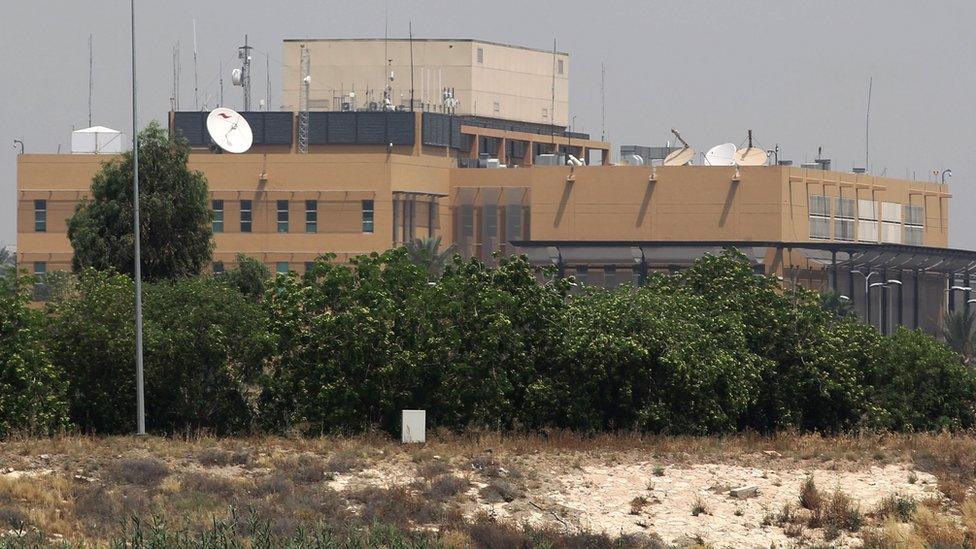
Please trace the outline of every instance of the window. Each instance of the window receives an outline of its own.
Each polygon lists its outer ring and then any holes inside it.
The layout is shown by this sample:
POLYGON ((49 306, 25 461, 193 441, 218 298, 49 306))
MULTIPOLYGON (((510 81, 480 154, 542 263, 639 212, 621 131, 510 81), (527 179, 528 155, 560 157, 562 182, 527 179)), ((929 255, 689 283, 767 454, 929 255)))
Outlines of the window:
POLYGON ((840 218, 851 219, 855 218, 855 199, 838 197, 835 202, 835 216, 840 218))
POLYGON ((819 195, 813 195, 809 197, 809 237, 812 239, 830 239, 830 197, 819 195))
POLYGON ((280 275, 283 274, 288 274, 289 270, 289 262, 276 262, 276 273, 280 275))
POLYGON ((252 200, 240 200, 240 231, 243 232, 248 233, 252 232, 252 200))
POLYGON ((224 229, 224 200, 212 200, 212 207, 214 214, 212 227, 213 233, 222 233, 224 229))
POLYGON ((498 115, 500 112, 500 103, 496 101, 497 102, 493 102, 493 110, 494 114, 498 115))
POLYGON ((289 202, 286 200, 276 200, 277 210, 277 232, 282 233, 287 233, 289 229, 288 227, 289 215, 289 202))
POLYGON ((838 197, 835 199, 834 216, 834 239, 844 241, 853 241, 855 238, 855 208, 856 204, 854 199, 838 197))
POLYGON ((830 236, 829 231, 829 218, 823 217, 817 217, 810 215, 810 238, 815 239, 829 239, 830 236))
POLYGON ((314 262, 304 262, 304 269, 306 273, 312 271, 314 267, 314 262))
POLYGON ((483 64, 484 60, 484 52, 483 48, 478 47, 480 48, 477 48, 477 63, 479 64, 483 64))
POLYGON ((317 233, 317 200, 305 200, 305 229, 307 233, 317 233))
POLYGON ((588 265, 578 265, 576 269, 575 277, 578 283, 582 284, 586 284, 588 281, 588 265))
POLYGON ((903 209, 901 204, 889 202, 882 202, 882 220, 888 222, 900 223, 902 220, 902 213, 903 209))
POLYGON ((47 200, 34 200, 34 212, 35 232, 46 232, 47 214, 47 200))
POLYGON ((923 245, 923 226, 917 226, 905 225, 905 239, 904 243, 910 245, 919 246, 923 245))
POLYGON ((489 239, 496 239, 498 235, 498 206, 495 204, 487 204, 484 206, 485 228, 485 233, 484 238, 489 239))
POLYGON ((614 265, 605 265, 603 268, 604 281, 603 282, 603 287, 608 288, 612 288, 616 286, 616 273, 617 267, 614 265))
POLYGON ((858 241, 865 242, 878 242, 878 221, 862 220, 858 220, 858 241))
POLYGON ((870 200, 858 200, 858 219, 877 220, 876 202, 870 200))
POLYGON ((46 274, 46 262, 33 262, 33 274, 37 279, 37 284, 43 283, 43 280, 46 274))
POLYGON ((904 231, 904 244, 913 245, 919 246, 923 244, 924 232, 924 206, 920 205, 906 205, 904 209, 905 224, 904 231))
POLYGON ((548 108, 542 108, 541 117, 543 120, 547 120, 548 118, 548 108))
POLYGON ((902 240, 902 228, 900 223, 882 222, 881 226, 882 232, 881 237, 881 241, 887 243, 893 243, 900 244, 902 240))
POLYGON ((222 275, 225 271, 224 262, 218 261, 213 263, 212 267, 212 271, 214 275, 222 275))
POLYGON ((367 233, 374 233, 374 200, 362 200, 362 232, 367 233))
POLYGON ((38 301, 46 301, 50 295, 49 288, 45 283, 46 267, 47 267, 45 262, 33 262, 33 274, 36 279, 34 289, 34 299, 38 301))
POLYGON ((564 61, 560 58, 557 62, 557 72, 560 76, 564 74, 564 61))
POLYGON ((920 226, 924 226, 924 207, 921 205, 905 205, 905 222, 907 225, 920 226))

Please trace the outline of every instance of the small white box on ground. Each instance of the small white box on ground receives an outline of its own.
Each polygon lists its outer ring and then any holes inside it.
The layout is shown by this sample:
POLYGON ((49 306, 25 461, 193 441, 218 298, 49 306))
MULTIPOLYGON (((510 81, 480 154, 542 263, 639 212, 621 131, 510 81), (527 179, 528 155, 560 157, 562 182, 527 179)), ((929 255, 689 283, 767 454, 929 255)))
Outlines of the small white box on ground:
POLYGON ((402 410, 402 428, 401 433, 402 443, 425 443, 425 434, 426 410, 402 410))

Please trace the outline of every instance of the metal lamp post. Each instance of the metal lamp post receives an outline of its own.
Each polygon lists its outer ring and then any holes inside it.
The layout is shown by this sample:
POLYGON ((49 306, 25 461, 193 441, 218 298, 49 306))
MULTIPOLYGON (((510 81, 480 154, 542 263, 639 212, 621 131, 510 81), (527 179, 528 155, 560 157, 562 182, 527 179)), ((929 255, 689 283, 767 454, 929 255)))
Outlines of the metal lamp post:
POLYGON ((950 308, 949 306, 952 298, 951 292, 958 291, 968 292, 973 290, 973 288, 968 286, 961 286, 955 285, 945 289, 946 297, 946 311, 948 312, 950 308))
POLYGON ((865 321, 870 324, 871 322, 869 289, 870 279, 873 276, 880 273, 872 271, 866 274, 859 270, 852 270, 851 273, 860 275, 864 277, 865 289, 865 304, 864 308, 865 312, 865 321))
POLYGON ((890 293, 887 292, 888 288, 895 286, 902 286, 902 282, 896 279, 888 279, 883 285, 883 298, 887 300, 886 302, 888 306, 888 317, 886 320, 886 333, 890 334, 892 331, 892 308, 890 301, 890 293))
POLYGON ((144 379, 143 371, 142 304, 141 263, 139 201, 139 178, 138 161, 139 155, 138 138, 137 99, 135 17, 135 0, 130 0, 132 65, 132 129, 133 151, 133 205, 135 302, 136 372, 137 435, 141 436, 145 435, 144 379))

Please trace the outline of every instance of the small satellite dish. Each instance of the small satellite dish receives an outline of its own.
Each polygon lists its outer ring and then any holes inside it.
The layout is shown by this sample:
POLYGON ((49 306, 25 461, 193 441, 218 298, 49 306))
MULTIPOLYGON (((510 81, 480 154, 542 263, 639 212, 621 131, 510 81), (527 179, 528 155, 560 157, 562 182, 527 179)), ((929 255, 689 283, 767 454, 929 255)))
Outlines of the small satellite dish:
POLYGON ((231 153, 244 153, 251 147, 253 140, 252 130, 242 115, 229 108, 217 108, 210 112, 207 119, 207 128, 211 138, 221 149, 231 153))
POLYGON ((736 151, 733 156, 734 163, 739 166, 760 166, 765 165, 768 159, 768 153, 763 149, 755 147, 752 147, 736 151))
POLYGON ((705 155, 705 164, 712 166, 730 166, 734 165, 734 156, 737 150, 736 146, 731 143, 725 143, 712 147, 705 155))
POLYGON ((684 147, 670 153, 663 161, 663 166, 682 166, 687 164, 694 158, 695 152, 691 147, 684 147))

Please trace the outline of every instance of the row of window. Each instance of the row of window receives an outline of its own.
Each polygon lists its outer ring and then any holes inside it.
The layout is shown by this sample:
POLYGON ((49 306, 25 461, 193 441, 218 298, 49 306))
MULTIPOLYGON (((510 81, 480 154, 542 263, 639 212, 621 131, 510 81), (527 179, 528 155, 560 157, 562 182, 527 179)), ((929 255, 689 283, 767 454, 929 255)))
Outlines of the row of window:
MULTIPOLYGON (((276 205, 276 223, 277 233, 290 233, 289 218, 290 203, 286 200, 277 200, 276 205)), ((314 200, 305 200, 305 233, 316 233, 318 228, 318 202, 314 200)), ((374 219, 375 213, 373 200, 361 200, 362 220, 362 233, 374 233, 374 219)), ((240 232, 252 232, 253 220, 253 205, 251 200, 240 200, 240 232)), ((214 213, 213 224, 213 233, 224 233, 224 200, 212 200, 212 208, 214 213)))
MULTIPOLYGON (((34 200, 34 232, 47 232, 47 200, 34 200)), ((305 200, 305 233, 316 233, 318 221, 318 205, 316 200, 305 200)), ((276 205, 277 232, 282 233, 289 233, 289 200, 277 200, 276 205)), ((253 220, 253 204, 251 200, 240 200, 240 232, 252 232, 253 220)), ((361 200, 362 214, 362 232, 371 234, 374 230, 374 200, 361 200)), ((224 233, 224 200, 212 200, 212 207, 214 214, 212 227, 214 233, 224 233)))
MULTIPOLYGON (((278 274, 286 274, 290 272, 290 262, 276 262, 275 267, 275 272, 278 274)), ((220 275, 226 272, 224 263, 221 261, 217 261, 212 264, 212 272, 216 275, 220 275)), ((306 272, 312 269, 314 262, 305 262, 304 267, 306 272)))
MULTIPOLYGON (((857 241, 868 242, 905 243, 911 245, 922 245, 924 226, 924 209, 922 205, 902 205, 898 203, 881 202, 881 219, 879 225, 877 203, 871 200, 857 200, 850 198, 834 197, 833 202, 834 207, 833 223, 835 240, 846 241, 855 241, 855 226, 857 241), (905 222, 902 226, 903 212, 905 222)), ((809 233, 811 239, 830 239, 831 211, 831 197, 816 195, 809 197, 809 233)))

